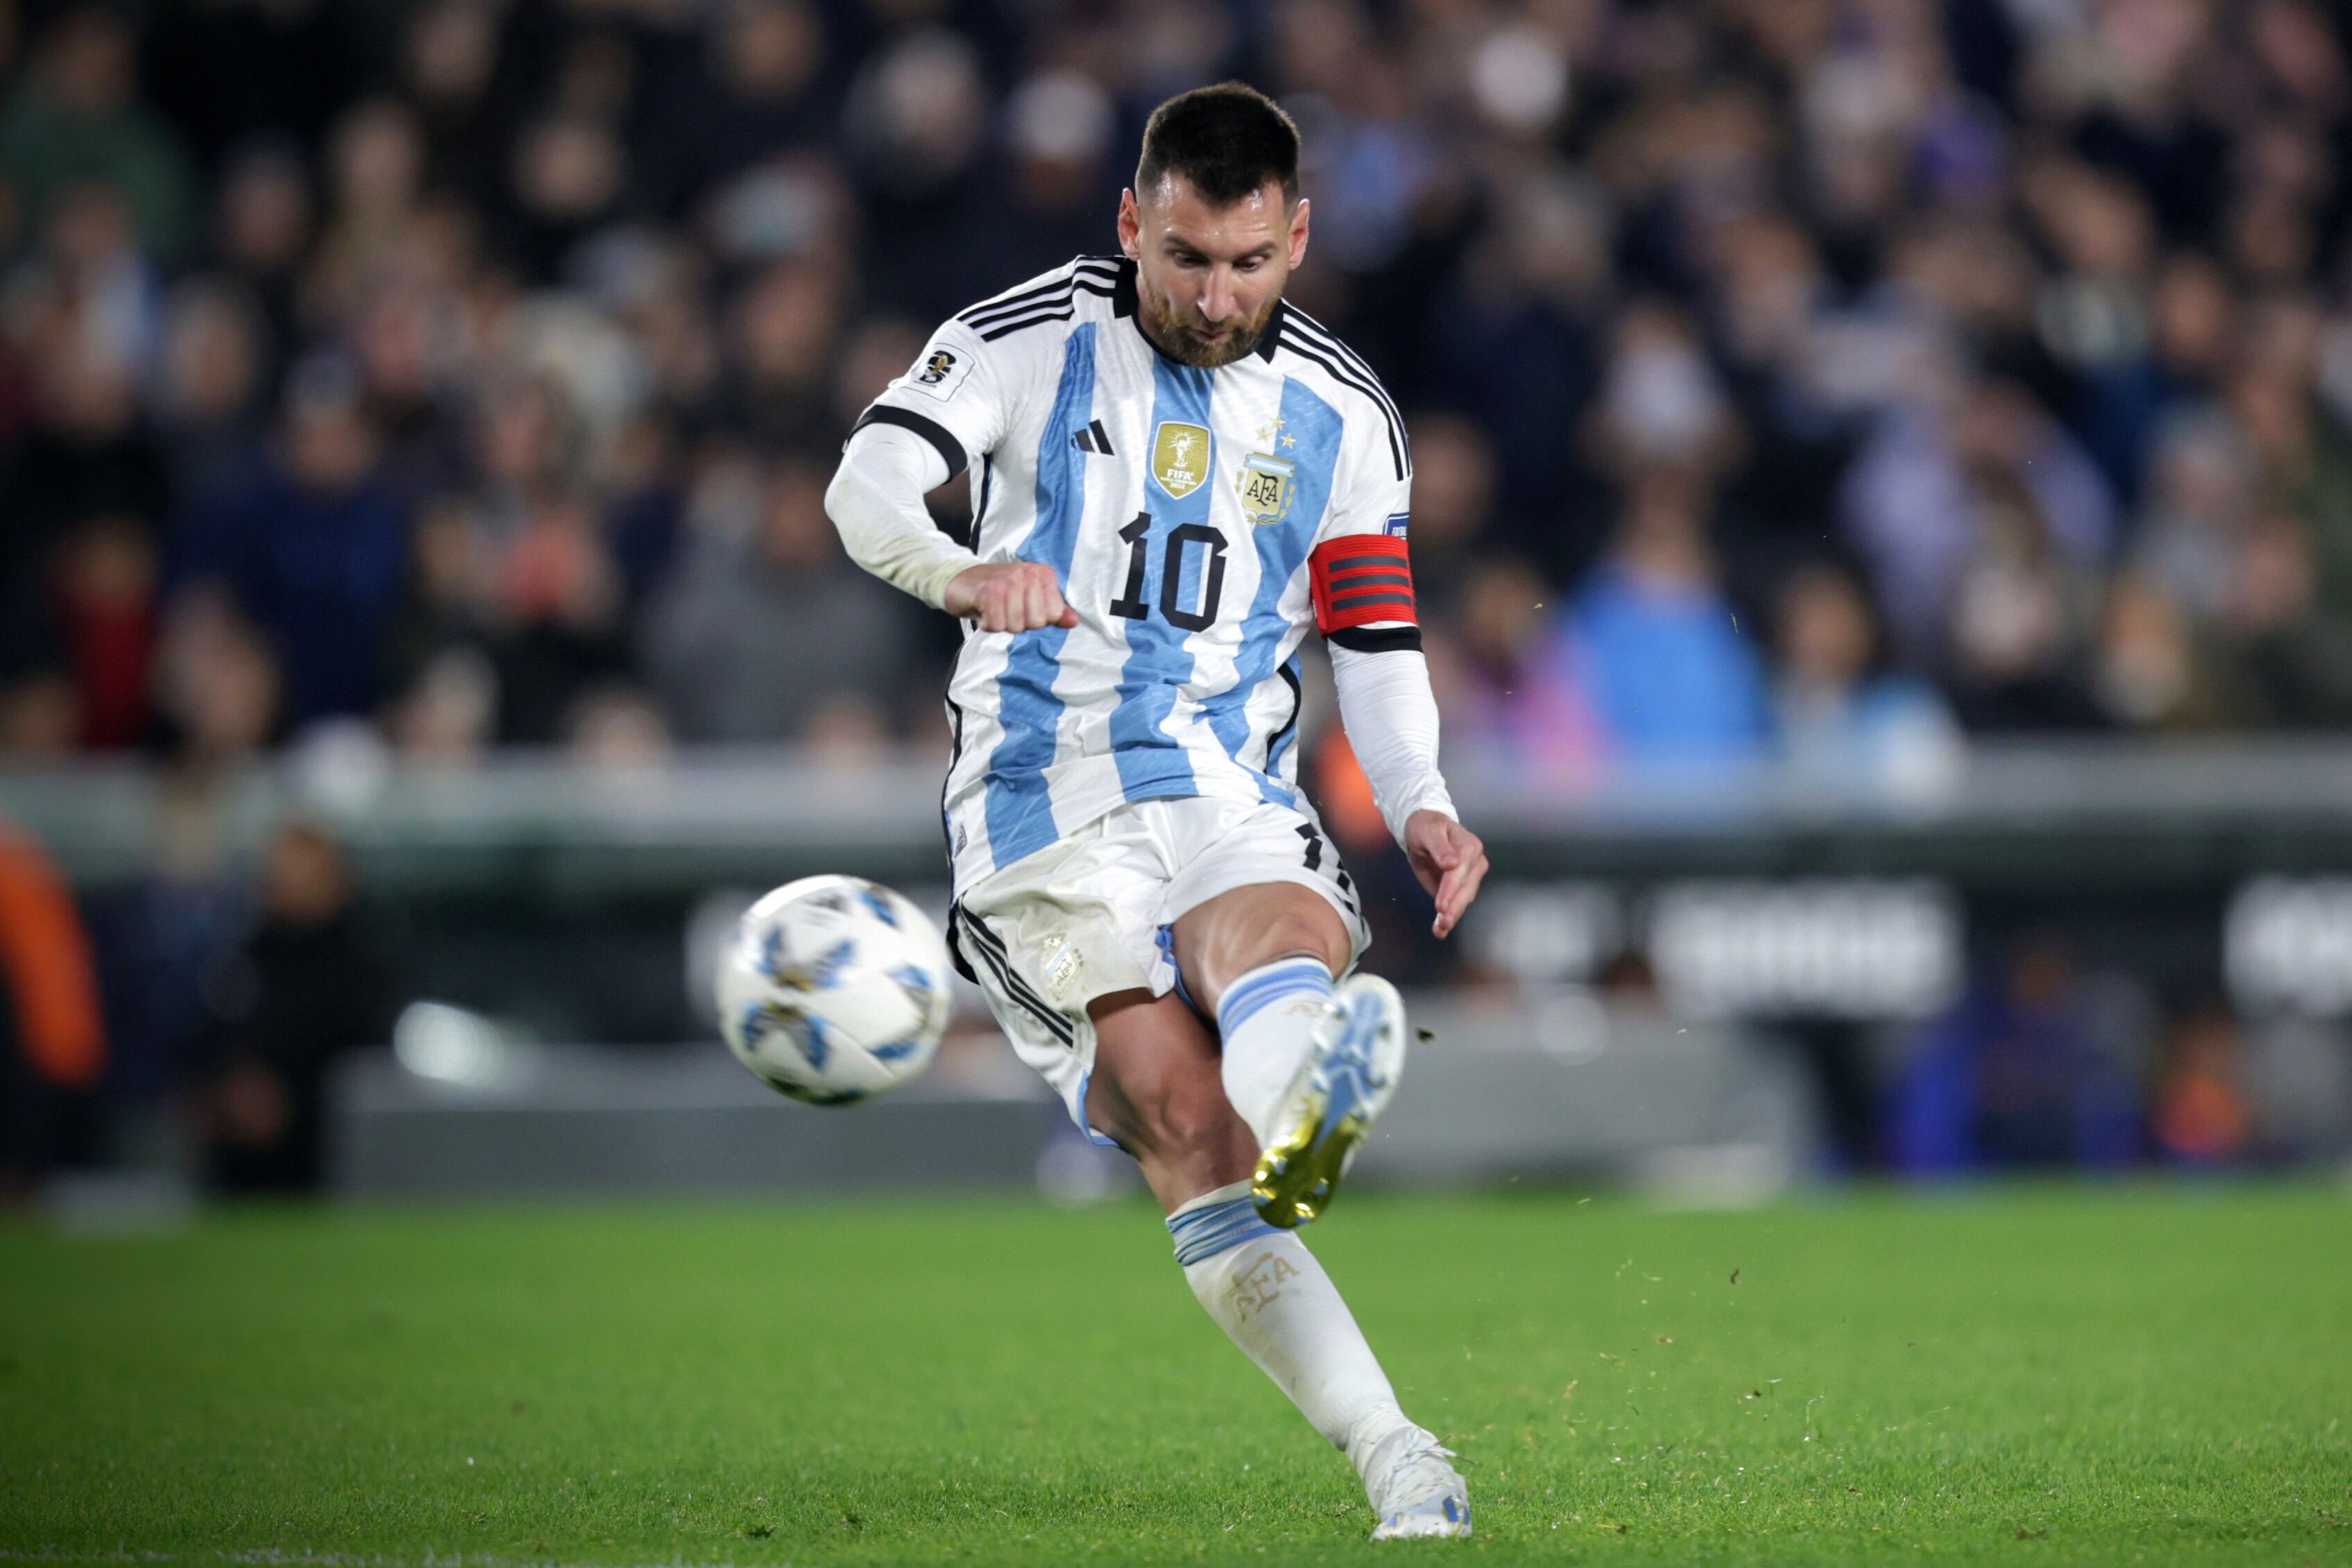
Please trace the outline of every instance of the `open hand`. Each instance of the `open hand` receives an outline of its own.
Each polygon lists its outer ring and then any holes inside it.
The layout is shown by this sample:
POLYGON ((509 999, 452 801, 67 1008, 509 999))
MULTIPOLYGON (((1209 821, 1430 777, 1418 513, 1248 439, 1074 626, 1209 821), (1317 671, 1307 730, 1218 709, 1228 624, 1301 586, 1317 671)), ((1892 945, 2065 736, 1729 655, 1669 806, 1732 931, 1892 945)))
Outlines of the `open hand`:
POLYGON ((943 596, 943 606, 951 616, 977 620, 982 631, 1017 633, 1051 626, 1073 628, 1078 625, 1077 616, 1064 600, 1057 576, 1051 567, 1037 563, 1016 562, 977 565, 964 570, 950 582, 943 596))
POLYGON ((1432 931, 1440 939, 1447 938, 1475 899, 1489 866, 1482 841, 1454 819, 1435 810, 1424 809, 1413 813, 1405 825, 1403 845, 1415 875, 1437 904, 1432 931))

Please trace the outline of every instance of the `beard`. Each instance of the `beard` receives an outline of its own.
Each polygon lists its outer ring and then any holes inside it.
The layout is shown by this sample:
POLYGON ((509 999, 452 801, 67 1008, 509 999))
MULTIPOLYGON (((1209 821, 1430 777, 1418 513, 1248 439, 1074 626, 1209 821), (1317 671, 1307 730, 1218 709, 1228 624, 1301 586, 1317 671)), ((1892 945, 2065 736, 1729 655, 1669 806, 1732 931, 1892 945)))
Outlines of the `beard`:
POLYGON ((1139 276, 1137 295, 1139 314, 1148 337, 1161 353, 1177 363, 1195 368, 1214 369, 1234 363, 1255 350, 1280 302, 1280 293, 1272 296, 1253 320, 1234 325, 1220 337, 1211 338, 1179 320, 1170 303, 1139 276))

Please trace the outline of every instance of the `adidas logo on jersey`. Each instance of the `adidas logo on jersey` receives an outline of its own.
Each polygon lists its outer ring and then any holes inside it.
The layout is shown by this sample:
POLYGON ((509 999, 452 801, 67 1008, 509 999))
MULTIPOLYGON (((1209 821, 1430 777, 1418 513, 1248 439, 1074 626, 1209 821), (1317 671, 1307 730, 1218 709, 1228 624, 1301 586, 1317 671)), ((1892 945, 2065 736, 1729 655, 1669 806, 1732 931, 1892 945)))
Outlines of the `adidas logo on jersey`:
POLYGON ((1115 456, 1108 436, 1100 420, 1097 418, 1088 426, 1073 433, 1070 444, 1077 449, 1096 455, 1115 456))

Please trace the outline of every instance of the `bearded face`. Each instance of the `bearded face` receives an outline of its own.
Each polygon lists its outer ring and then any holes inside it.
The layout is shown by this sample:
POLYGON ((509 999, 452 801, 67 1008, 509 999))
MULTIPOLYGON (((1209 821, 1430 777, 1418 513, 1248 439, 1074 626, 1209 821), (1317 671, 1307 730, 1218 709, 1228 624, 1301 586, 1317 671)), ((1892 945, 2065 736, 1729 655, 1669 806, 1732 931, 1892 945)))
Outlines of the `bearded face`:
POLYGON ((1154 286, 1146 270, 1138 268, 1138 308, 1147 334, 1162 353, 1181 364, 1210 370, 1236 362, 1255 349, 1280 302, 1279 290, 1270 292, 1251 320, 1212 324, 1194 310, 1188 319, 1185 310, 1154 286))
POLYGON ((1182 364, 1209 370, 1231 363, 1255 350, 1279 303, 1290 272, 1305 254, 1308 204, 1292 201, 1274 180, 1236 201, 1213 205, 1182 176, 1172 173, 1160 177, 1147 192, 1124 195, 1118 217, 1122 248, 1137 264, 1138 316, 1143 331, 1162 353, 1182 364))

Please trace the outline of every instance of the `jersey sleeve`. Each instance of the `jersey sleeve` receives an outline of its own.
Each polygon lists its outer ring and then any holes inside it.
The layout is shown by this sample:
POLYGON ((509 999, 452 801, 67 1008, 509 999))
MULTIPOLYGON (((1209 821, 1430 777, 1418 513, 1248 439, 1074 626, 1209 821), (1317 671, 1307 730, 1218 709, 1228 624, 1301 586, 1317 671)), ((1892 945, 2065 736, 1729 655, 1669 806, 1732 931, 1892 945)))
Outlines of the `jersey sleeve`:
POLYGON ((1333 645, 1367 652, 1420 648, 1421 641, 1406 535, 1410 489, 1409 476, 1400 477, 1385 443, 1351 443, 1345 458, 1352 481, 1340 484, 1308 561, 1310 591, 1318 630, 1333 645))
POLYGON ((940 328, 908 371, 889 384, 853 426, 825 503, 847 552, 861 566, 934 607, 942 607, 949 584, 979 558, 934 524, 922 498, 971 467, 972 457, 996 449, 1012 420, 1003 364, 964 322, 953 319, 940 328))
POLYGON ((1406 537, 1410 468, 1394 426, 1373 414, 1359 427, 1369 438, 1348 456, 1353 484, 1342 484, 1310 560, 1310 584, 1318 626, 1328 641, 1343 727, 1391 835, 1402 844, 1409 821, 1421 809, 1457 816, 1439 767, 1440 717, 1423 656, 1406 537))
POLYGON ((995 450, 1013 423, 1012 405, 1017 391, 1008 364, 963 321, 952 319, 939 328, 908 372, 892 381, 859 419, 851 435, 877 424, 904 427, 927 442, 946 463, 946 479, 963 471, 974 456, 995 450))

